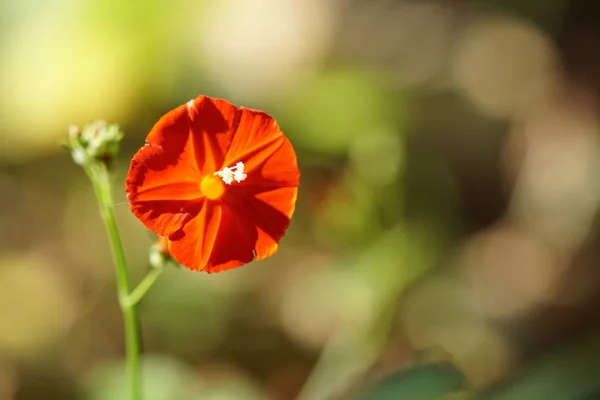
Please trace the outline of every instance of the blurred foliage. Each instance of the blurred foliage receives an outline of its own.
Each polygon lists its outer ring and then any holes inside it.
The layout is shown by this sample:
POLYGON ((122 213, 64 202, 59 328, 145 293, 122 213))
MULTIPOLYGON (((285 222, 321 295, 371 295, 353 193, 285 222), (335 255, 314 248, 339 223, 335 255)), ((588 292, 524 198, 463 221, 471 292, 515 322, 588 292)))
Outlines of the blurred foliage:
MULTIPOLYGON (((241 398, 250 400, 263 398, 258 389, 246 382, 235 378, 220 382, 207 382, 197 381, 187 367, 170 358, 150 355, 144 359, 144 384, 143 395, 145 399, 154 400, 188 399, 193 400, 207 399, 212 400, 241 398)), ((107 362, 96 367, 91 373, 89 380, 89 391, 91 400, 127 400, 127 383, 123 364, 119 362, 107 362)))
POLYGON ((281 105, 289 117, 291 139, 299 146, 319 152, 326 152, 336 154, 346 154, 352 143, 361 137, 396 128, 399 122, 406 125, 406 117, 402 112, 402 105, 395 101, 382 83, 377 81, 376 76, 371 76, 365 71, 346 68, 326 69, 310 83, 300 88, 281 105))
POLYGON ((600 322, 600 238, 596 214, 600 200, 600 58, 600 11, 595 0, 518 1, 514 0, 263 0, 146 1, 58 0, 54 2, 3 0, 0 9, 0 400, 119 399, 122 385, 122 328, 115 295, 110 256, 89 184, 57 144, 67 137, 67 128, 100 119, 119 124, 125 135, 116 170, 117 213, 134 279, 144 275, 153 238, 129 211, 122 187, 130 159, 160 115, 200 94, 226 98, 234 103, 269 112, 294 144, 302 172, 296 216, 275 257, 211 277, 181 269, 167 270, 141 304, 148 399, 352 399, 372 388, 379 398, 445 395, 443 399, 539 399, 590 398, 596 390, 597 340, 580 340, 600 322))
POLYGON ((362 400, 386 400, 396 398, 408 398, 416 400, 422 400, 437 399, 449 393, 454 392, 462 388, 464 384, 463 378, 460 372, 455 369, 452 365, 444 364, 432 364, 416 367, 387 377, 375 387, 368 390, 357 399, 362 400))
POLYGON ((596 372, 600 366, 600 342, 596 333, 594 336, 554 351, 538 360, 532 365, 519 372, 517 376, 502 383, 474 397, 478 400, 546 399, 550 400, 569 399, 583 399, 600 388, 600 384, 596 372))

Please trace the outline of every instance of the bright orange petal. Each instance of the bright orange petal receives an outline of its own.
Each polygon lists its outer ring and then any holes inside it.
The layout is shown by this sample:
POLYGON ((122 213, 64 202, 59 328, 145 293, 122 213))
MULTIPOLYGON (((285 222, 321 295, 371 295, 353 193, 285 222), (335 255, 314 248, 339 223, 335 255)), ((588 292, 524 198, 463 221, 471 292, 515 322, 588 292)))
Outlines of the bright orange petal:
POLYGON ((198 201, 200 194, 197 173, 174 163, 165 154, 155 147, 146 146, 139 150, 132 160, 126 183, 126 190, 132 212, 151 230, 160 235, 167 235, 177 230, 198 211, 198 201))
POLYGON ((198 214, 180 229, 169 236, 171 256, 182 265, 193 270, 205 270, 215 242, 222 217, 221 206, 218 204, 205 199, 198 214))
POLYGON ((243 183, 251 185, 263 185, 298 186, 299 174, 295 153, 291 144, 281 131, 274 119, 264 112, 249 109, 241 107, 242 114, 238 128, 230 147, 224 164, 230 166, 235 165, 239 160, 245 164, 245 171, 249 178, 243 183))
POLYGON ((232 138, 238 128, 241 112, 238 108, 226 101, 221 99, 213 99, 205 96, 201 96, 186 104, 188 114, 190 121, 190 132, 195 144, 195 157, 201 172, 205 174, 211 174, 222 169, 224 165, 225 156, 231 144, 232 138))
POLYGON ((247 214, 247 218, 252 219, 258 231, 258 237, 255 244, 256 258, 258 260, 266 258, 274 254, 278 247, 278 243, 284 235, 290 223, 291 217, 294 211, 297 194, 297 187, 280 187, 276 188, 264 187, 254 187, 261 189, 249 194, 250 188, 244 188, 244 192, 243 198, 246 205, 242 210, 247 214))
POLYGON ((146 140, 149 145, 158 147, 166 153, 178 158, 177 163, 185 165, 204 174, 208 174, 222 169, 225 155, 229 148, 234 134, 238 127, 241 111, 233 105, 225 100, 200 96, 178 107, 162 117, 149 134, 146 140))
POLYGON ((222 206, 222 216, 215 241, 210 256, 206 272, 213 273, 241 266, 255 259, 254 247, 257 240, 258 234, 256 227, 251 219, 246 218, 247 216, 243 214, 239 214, 237 209, 230 207, 225 202, 222 206))
POLYGON ((147 138, 147 144, 133 157, 126 183, 126 190, 132 211, 148 228, 160 235, 168 235, 178 230, 198 212, 197 202, 202 196, 200 187, 203 177, 216 171, 216 166, 221 164, 237 125, 239 111, 232 105, 225 101, 201 96, 169 112, 156 123, 147 138))
POLYGON ((159 148, 152 146, 144 146, 133 157, 126 182, 126 190, 131 201, 139 202, 171 199, 175 201, 182 200, 191 200, 199 198, 201 194, 199 186, 202 176, 197 172, 183 164, 179 164, 159 148))
POLYGON ((200 173, 196 161, 195 141, 190 133, 190 121, 186 105, 181 105, 163 116, 154 126, 146 139, 147 147, 152 148, 155 156, 161 156, 161 160, 156 162, 156 167, 167 166, 186 169, 188 173, 195 172, 200 173))
POLYGON ((176 202, 172 201, 153 201, 149 202, 131 203, 131 211, 140 219, 148 229, 159 235, 164 236, 169 235, 177 231, 189 221, 199 212, 200 209, 198 201, 176 202))
POLYGON ((290 222, 290 217, 293 212, 298 188, 292 187, 244 187, 232 187, 223 206, 223 217, 206 272, 217 272, 241 266, 255 259, 260 260, 272 255, 278 250, 278 242, 283 236, 290 222))

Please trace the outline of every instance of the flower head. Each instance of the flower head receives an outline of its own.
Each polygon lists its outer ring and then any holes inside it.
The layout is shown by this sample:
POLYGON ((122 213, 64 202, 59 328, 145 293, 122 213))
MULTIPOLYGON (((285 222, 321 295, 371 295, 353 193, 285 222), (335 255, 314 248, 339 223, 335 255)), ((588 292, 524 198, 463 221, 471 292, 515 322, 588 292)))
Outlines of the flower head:
POLYGON ((107 124, 105 121, 99 120, 91 124, 86 125, 81 132, 78 126, 71 125, 68 130, 68 141, 63 145, 71 152, 74 162, 79 165, 83 166, 93 161, 101 161, 107 163, 118 154, 120 142, 123 138, 123 134, 120 130, 119 126, 114 124, 107 124))
POLYGON ((152 231, 168 239, 168 248, 174 259, 189 269, 216 272, 241 266, 255 259, 263 259, 275 253, 293 215, 299 181, 299 173, 294 150, 272 117, 263 112, 235 106, 224 100, 201 96, 165 114, 151 130, 144 146, 133 157, 126 182, 126 189, 132 212, 152 231))

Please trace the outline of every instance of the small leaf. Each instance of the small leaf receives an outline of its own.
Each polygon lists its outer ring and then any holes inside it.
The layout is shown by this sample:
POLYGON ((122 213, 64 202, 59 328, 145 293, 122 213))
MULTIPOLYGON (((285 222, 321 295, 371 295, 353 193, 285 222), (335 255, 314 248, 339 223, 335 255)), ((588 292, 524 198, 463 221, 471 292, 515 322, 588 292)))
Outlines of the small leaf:
POLYGON ((600 389, 600 381, 597 374, 600 369, 600 336, 596 335, 586 340, 561 348, 550 354, 545 355, 513 377, 492 388, 488 389, 477 395, 474 399, 481 400, 541 399, 546 400, 580 399, 585 400, 597 398, 590 394, 600 389))
POLYGON ((375 386, 369 389, 359 396, 357 400, 388 400, 399 399, 422 400, 430 400, 437 399, 445 394, 459 390, 465 385, 465 380, 462 374, 453 366, 449 364, 429 364, 420 366, 391 375, 385 378, 375 386))

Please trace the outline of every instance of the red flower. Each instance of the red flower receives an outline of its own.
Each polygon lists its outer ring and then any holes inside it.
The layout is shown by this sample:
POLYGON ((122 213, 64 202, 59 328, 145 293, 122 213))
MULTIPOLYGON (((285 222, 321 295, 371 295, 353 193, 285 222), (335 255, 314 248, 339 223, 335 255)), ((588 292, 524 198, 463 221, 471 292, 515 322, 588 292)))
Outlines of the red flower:
POLYGON ((153 128, 146 140, 146 144, 133 157, 126 182, 126 189, 132 212, 152 231, 167 238, 170 252, 174 259, 189 269, 206 271, 210 273, 238 267, 255 259, 263 259, 275 253, 293 215, 299 181, 299 172, 293 147, 281 131, 274 119, 265 113, 242 107, 238 108, 224 100, 201 96, 165 114, 153 128))

